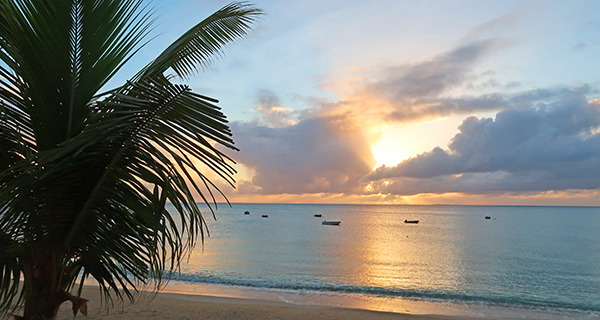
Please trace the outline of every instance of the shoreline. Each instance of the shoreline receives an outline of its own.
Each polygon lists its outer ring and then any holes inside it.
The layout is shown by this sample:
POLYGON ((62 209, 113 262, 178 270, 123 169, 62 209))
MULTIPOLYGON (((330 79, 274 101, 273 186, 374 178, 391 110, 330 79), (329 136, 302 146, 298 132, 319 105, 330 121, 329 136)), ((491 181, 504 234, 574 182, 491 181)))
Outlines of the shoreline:
MULTIPOLYGON (((117 302, 107 315, 105 307, 100 308, 100 298, 98 290, 92 286, 85 286, 81 297, 91 300, 88 304, 88 317, 79 313, 75 319, 144 319, 148 320, 171 319, 223 319, 227 320, 242 319, 299 319, 337 319, 341 320, 356 319, 447 320, 478 320, 491 319, 500 320, 533 319, 600 319, 600 317, 590 314, 580 314, 576 316, 572 313, 547 310, 538 310, 476 304, 460 304, 451 302, 425 301, 398 298, 367 301, 351 294, 324 295, 301 292, 287 292, 276 290, 256 290, 245 288, 172 282, 152 299, 150 293, 142 292, 136 296, 135 304, 117 302)), ((61 306, 58 319, 64 320, 73 319, 71 303, 67 302, 61 306)))
POLYGON ((567 309, 544 308, 449 300, 383 296, 368 294, 346 293, 337 293, 317 291, 292 290, 265 288, 256 288, 224 285, 206 284, 176 281, 171 281, 162 292, 166 293, 248 299, 263 301, 283 302, 289 305, 295 305, 311 307, 317 306, 326 307, 356 309, 398 314, 459 319, 496 319, 500 320, 519 319, 542 319, 553 320, 600 319, 600 313, 567 309))
MULTIPOLYGON (((481 320, 490 318, 482 318, 434 315, 422 315, 368 310, 344 307, 316 305, 302 305, 277 301, 248 298, 225 297, 217 296, 161 292, 152 299, 150 295, 142 293, 135 304, 117 303, 107 315, 105 308, 101 308, 99 303, 100 298, 97 290, 89 287, 83 290, 82 297, 89 299, 88 306, 88 316, 78 314, 75 319, 138 319, 154 320, 165 319, 191 319, 256 320, 263 319, 267 320, 280 319, 337 319, 341 320, 358 319, 372 320, 379 319, 418 320, 481 320)), ((61 320, 73 319, 71 304, 67 302, 61 306, 58 317, 61 320)))

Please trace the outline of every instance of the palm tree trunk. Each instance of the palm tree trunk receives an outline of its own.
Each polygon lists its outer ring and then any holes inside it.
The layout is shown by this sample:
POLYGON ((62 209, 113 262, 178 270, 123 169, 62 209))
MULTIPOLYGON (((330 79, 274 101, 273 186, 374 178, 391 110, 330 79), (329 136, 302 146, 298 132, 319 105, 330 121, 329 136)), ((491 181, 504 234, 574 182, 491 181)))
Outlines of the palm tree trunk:
POLYGON ((23 267, 25 298, 24 311, 22 319, 26 320, 41 319, 56 319, 60 305, 69 298, 65 292, 61 290, 59 283, 60 279, 57 275, 54 259, 43 259, 41 254, 33 254, 35 262, 24 260, 23 267))
POLYGON ((38 320, 42 319, 53 320, 57 318, 58 311, 61 304, 68 299, 64 297, 61 293, 48 294, 44 295, 38 295, 39 293, 35 295, 25 297, 26 303, 25 301, 24 312, 22 319, 27 320, 38 320))

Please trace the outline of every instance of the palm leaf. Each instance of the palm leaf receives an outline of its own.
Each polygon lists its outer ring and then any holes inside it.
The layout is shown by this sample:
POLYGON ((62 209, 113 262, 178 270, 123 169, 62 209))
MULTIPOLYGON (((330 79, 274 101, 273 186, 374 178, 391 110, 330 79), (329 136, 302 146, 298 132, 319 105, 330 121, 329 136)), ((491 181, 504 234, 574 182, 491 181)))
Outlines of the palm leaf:
POLYGON ((192 28, 178 39, 159 55, 156 59, 140 72, 136 78, 142 78, 164 73, 171 67, 180 78, 187 78, 200 69, 207 69, 211 64, 215 56, 222 56, 223 49, 235 39, 245 36, 254 22, 263 14, 261 10, 245 2, 233 2, 222 8, 192 28))
MULTIPOLYGON (((215 142, 233 149, 231 134, 218 107, 200 96, 193 94, 186 86, 171 84, 165 77, 159 76, 154 79, 132 83, 125 89, 98 102, 95 118, 102 119, 84 130, 81 134, 66 142, 61 151, 41 154, 38 160, 47 169, 38 179, 39 184, 62 190, 69 190, 69 196, 81 199, 80 208, 60 226, 52 216, 52 234, 66 234, 63 244, 65 251, 78 253, 82 267, 94 277, 106 291, 120 294, 117 288, 121 288, 126 296, 132 297, 129 288, 135 287, 127 275, 141 282, 162 281, 162 272, 175 269, 182 258, 194 246, 198 234, 203 240, 205 230, 201 213, 190 189, 191 184, 202 195, 202 191, 193 181, 191 172, 200 172, 187 157, 192 154, 232 184, 234 171, 224 155, 202 137, 191 139, 195 132, 202 131, 215 142), (174 204, 178 214, 174 218, 163 208, 166 200, 174 204), (87 172, 85 179, 71 174, 83 170, 87 172)), ((46 205, 59 204, 68 199, 44 199, 46 205)), ((38 223, 47 224, 51 222, 38 219, 38 223)))
POLYGON ((171 67, 181 79, 209 66, 213 59, 222 55, 228 43, 245 35, 261 11, 246 3, 232 3, 192 28, 126 84, 104 94, 97 93, 139 49, 151 27, 153 13, 138 0, 0 0, 0 164, 0 247, 0 313, 5 313, 16 298, 25 298, 25 316, 53 313, 35 308, 45 299, 72 300, 75 310, 85 310, 85 301, 67 293, 76 283, 83 284, 90 275, 97 280, 106 300, 132 298, 140 283, 154 283, 156 290, 169 274, 177 269, 181 260, 207 232, 199 205, 195 202, 194 193, 198 194, 214 215, 209 199, 216 203, 212 190, 220 191, 202 172, 208 170, 234 186, 232 161, 216 145, 235 150, 226 118, 216 105, 217 100, 192 92, 186 85, 174 84, 164 73, 171 67), (37 302, 31 299, 31 293, 41 287, 47 291, 37 293, 37 302), (175 213, 167 212, 166 201, 172 203, 175 213), (41 273, 45 282, 42 286, 34 273, 41 273), (23 290, 17 293, 21 276, 23 290))
MULTIPOLYGON (((22 100, 14 105, 30 116, 32 132, 35 132, 37 149, 42 150, 54 149, 56 145, 81 131, 89 112, 87 104, 102 86, 113 76, 138 48, 150 27, 151 16, 148 11, 141 10, 142 1, 103 1, 87 2, 82 0, 68 1, 64 0, 46 1, 22 0, 18 1, 3 1, 0 11, 1 49, 0 59, 10 68, 11 72, 5 69, 0 71, 3 78, 11 80, 10 86, 18 92, 22 100), (7 76, 12 73, 19 76, 7 76)), ((3 84, 4 89, 9 87, 3 84)))

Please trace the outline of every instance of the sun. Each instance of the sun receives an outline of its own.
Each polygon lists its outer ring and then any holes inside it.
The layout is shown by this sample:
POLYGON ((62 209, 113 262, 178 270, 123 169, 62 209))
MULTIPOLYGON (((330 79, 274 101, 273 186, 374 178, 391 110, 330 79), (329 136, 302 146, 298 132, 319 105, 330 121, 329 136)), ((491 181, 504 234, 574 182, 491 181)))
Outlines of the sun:
POLYGON ((387 166, 387 167, 396 165, 402 161, 409 158, 411 155, 402 148, 400 147, 398 142, 391 139, 384 138, 376 145, 371 148, 373 155, 376 161, 376 164, 375 168, 379 167, 383 165, 387 166))
POLYGON ((458 131, 458 127, 462 122, 463 118, 458 116, 444 118, 402 125, 392 125, 384 126, 378 129, 381 134, 381 139, 370 148, 376 161, 376 167, 383 166, 394 166, 405 160, 423 153, 428 152, 437 147, 446 148, 451 139, 458 131))

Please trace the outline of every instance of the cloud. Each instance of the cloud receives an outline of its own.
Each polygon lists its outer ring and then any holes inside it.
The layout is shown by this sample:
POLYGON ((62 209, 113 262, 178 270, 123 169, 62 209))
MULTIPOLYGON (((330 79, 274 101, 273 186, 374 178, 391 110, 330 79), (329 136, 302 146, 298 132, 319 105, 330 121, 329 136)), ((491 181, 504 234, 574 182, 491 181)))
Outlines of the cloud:
POLYGON ((293 125, 294 121, 290 119, 291 113, 292 110, 284 106, 277 95, 273 92, 269 90, 263 89, 258 92, 258 106, 256 110, 259 114, 262 122, 271 127, 281 127, 293 125))
POLYGON ((587 84, 573 89, 569 89, 560 87, 556 88, 549 88, 535 89, 512 93, 503 93, 499 92, 474 96, 465 96, 457 98, 447 97, 428 99, 416 99, 412 107, 404 108, 399 108, 389 113, 390 119, 420 119, 432 116, 447 116, 455 114, 465 114, 474 112, 516 109, 526 109, 535 107, 539 103, 545 101, 560 101, 564 103, 571 99, 584 99, 583 95, 589 93, 591 90, 587 84))
POLYGON ((476 63, 495 48, 501 46, 502 40, 498 39, 488 39, 463 46, 417 64, 389 68, 385 79, 368 85, 366 90, 375 95, 382 96, 397 103, 405 103, 415 98, 436 97, 450 89, 462 85, 469 79, 469 75, 476 63))
POLYGON ((580 51, 588 47, 589 45, 585 42, 579 41, 581 42, 578 42, 571 47, 570 50, 571 51, 573 52, 580 51))
POLYGON ((458 192, 475 193, 538 191, 578 189, 592 189, 600 187, 600 141, 600 103, 596 101, 587 102, 585 98, 586 88, 578 88, 561 94, 547 92, 540 95, 561 98, 544 103, 538 102, 534 107, 500 111, 495 119, 468 117, 459 128, 459 133, 452 139, 448 150, 437 148, 404 161, 393 167, 379 167, 365 179, 372 182, 372 192, 405 194, 458 192))
POLYGON ((237 194, 245 196, 257 194, 267 197, 280 196, 288 201, 295 195, 355 195, 359 197, 418 197, 424 194, 441 196, 451 194, 481 195, 540 194, 546 192, 567 192, 572 189, 600 189, 600 134, 594 133, 600 125, 598 102, 588 102, 586 96, 593 91, 586 85, 575 88, 557 87, 525 90, 526 83, 500 81, 495 70, 486 69, 485 63, 492 54, 506 48, 510 43, 504 38, 488 38, 498 35, 498 30, 518 24, 521 16, 505 15, 474 30, 459 46, 425 60, 401 65, 389 65, 376 70, 356 68, 350 76, 328 83, 342 99, 335 101, 323 99, 308 102, 312 108, 293 111, 286 107, 273 91, 265 90, 258 92, 257 118, 250 122, 233 122, 231 126, 240 151, 235 158, 252 172, 251 178, 240 179, 237 194), (407 123, 456 115, 472 115, 478 112, 497 113, 495 119, 471 117, 466 118, 447 148, 438 147, 391 167, 385 166, 372 170, 375 163, 371 149, 374 144, 368 135, 391 122, 407 123))
MULTIPOLYGON (((449 93, 455 86, 470 86, 479 75, 472 75, 472 64, 501 42, 492 40, 479 42, 447 52, 430 61, 388 70, 384 77, 362 86, 362 94, 335 103, 319 101, 314 108, 293 112, 300 120, 291 120, 292 114, 272 91, 262 89, 258 94, 258 118, 251 122, 235 122, 231 125, 238 146, 242 149, 236 159, 254 173, 251 179, 240 179, 237 194, 285 195, 300 194, 342 194, 403 196, 452 193, 479 194, 526 192, 544 192, 550 190, 591 189, 600 187, 600 174, 596 169, 600 164, 600 135, 593 133, 600 124, 598 102, 587 102, 586 96, 593 91, 588 85, 572 88, 559 87, 534 89, 509 93, 501 91, 476 95, 453 96, 449 93), (369 136, 383 118, 389 121, 409 121, 430 117, 499 110, 495 119, 467 117, 446 150, 439 147, 391 167, 384 166, 371 171, 375 163, 371 149, 375 139, 369 136)), ((483 86, 506 90, 520 85, 512 83, 506 85, 487 79, 483 86)))
POLYGON ((518 87, 519 83, 513 82, 505 84, 493 78, 494 71, 476 72, 478 63, 494 52, 506 46, 507 40, 495 38, 472 42, 418 63, 384 67, 375 71, 371 70, 363 75, 328 84, 329 87, 337 91, 344 99, 328 106, 340 113, 360 109, 362 117, 390 122, 411 122, 457 114, 466 114, 476 111, 499 110, 510 107, 518 97, 509 95, 506 91, 518 87), (479 91, 491 89, 505 90, 502 92, 494 92, 483 93, 479 91), (456 97, 457 90, 463 93, 456 97), (468 95, 468 91, 476 92, 468 95))
POLYGON ((522 22, 527 15, 527 11, 531 12, 530 8, 525 8, 522 6, 517 11, 502 15, 496 18, 481 24, 475 27, 464 37, 463 41, 471 42, 477 39, 483 39, 493 37, 495 37, 500 34, 505 34, 508 29, 515 29, 522 25, 522 22))
POLYGON ((506 41, 499 39, 488 39, 460 47, 419 63, 385 68, 368 77, 358 77, 351 81, 340 81, 336 87, 353 86, 355 89, 346 94, 344 99, 335 103, 323 104, 321 114, 333 114, 341 112, 353 112, 360 110, 358 115, 370 123, 393 122, 408 123, 443 117, 481 112, 496 112, 502 110, 534 108, 539 102, 558 100, 565 102, 573 97, 577 99, 593 90, 587 85, 572 89, 562 87, 533 89, 516 91, 522 85, 514 81, 505 83, 493 78, 495 72, 491 70, 478 73, 474 72, 477 62, 482 60, 491 52, 506 45, 506 41), (461 92, 460 96, 455 92, 461 92))
POLYGON ((371 171, 375 163, 367 137, 351 116, 347 114, 327 117, 306 118, 295 124, 283 127, 269 127, 253 122, 232 122, 231 127, 237 144, 241 150, 236 156, 237 161, 254 170, 255 174, 251 181, 240 184, 241 192, 253 192, 265 194, 336 193, 350 192, 356 189, 361 179, 371 171))

